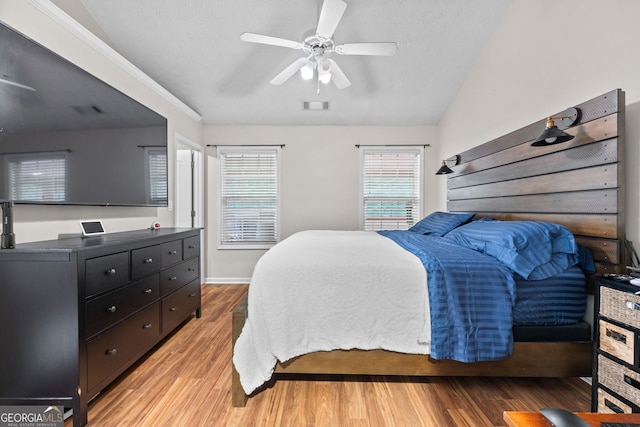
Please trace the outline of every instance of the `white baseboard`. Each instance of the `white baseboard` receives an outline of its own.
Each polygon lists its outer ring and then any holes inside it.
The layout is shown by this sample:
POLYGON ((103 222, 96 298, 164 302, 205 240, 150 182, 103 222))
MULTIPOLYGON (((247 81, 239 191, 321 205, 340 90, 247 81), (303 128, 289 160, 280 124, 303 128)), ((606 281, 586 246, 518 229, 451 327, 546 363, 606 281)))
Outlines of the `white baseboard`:
POLYGON ((250 283, 250 278, 214 278, 208 277, 207 279, 206 277, 204 283, 207 284, 217 285, 222 284, 246 284, 250 283))

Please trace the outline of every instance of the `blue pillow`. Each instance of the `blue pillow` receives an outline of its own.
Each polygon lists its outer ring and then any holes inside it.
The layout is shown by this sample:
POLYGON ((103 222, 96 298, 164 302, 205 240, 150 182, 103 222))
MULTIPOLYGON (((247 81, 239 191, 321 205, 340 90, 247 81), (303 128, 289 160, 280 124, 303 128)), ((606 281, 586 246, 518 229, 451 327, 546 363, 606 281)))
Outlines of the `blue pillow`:
POLYGON ((410 231, 426 235, 429 235, 441 237, 457 227, 468 222, 474 217, 475 213, 452 213, 436 211, 421 220, 412 226, 409 230, 410 231))
POLYGON ((474 221, 449 232, 444 237, 461 245, 489 255, 497 259, 524 278, 531 280, 542 280, 557 274, 578 263, 578 249, 574 237, 565 226, 552 223, 528 221, 474 221))

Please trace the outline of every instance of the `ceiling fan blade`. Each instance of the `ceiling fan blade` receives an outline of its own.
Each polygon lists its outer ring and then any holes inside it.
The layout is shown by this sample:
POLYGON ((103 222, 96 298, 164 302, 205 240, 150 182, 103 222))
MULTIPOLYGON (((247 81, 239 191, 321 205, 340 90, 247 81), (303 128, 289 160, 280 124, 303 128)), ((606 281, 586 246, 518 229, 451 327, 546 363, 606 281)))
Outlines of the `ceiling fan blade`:
POLYGON ((0 79, 0 83, 2 83, 17 87, 24 89, 31 90, 31 91, 35 91, 37 90, 29 86, 18 83, 15 82, 7 79, 1 78, 0 79))
POLYGON ((397 50, 397 46, 395 42, 385 42, 379 43, 374 42, 370 43, 350 43, 338 45, 335 48, 336 53, 343 55, 362 55, 385 56, 393 56, 397 50))
POLYGON ((270 81, 270 84, 275 85, 280 85, 287 81, 291 77, 304 66, 305 66, 307 62, 307 58, 303 57, 298 59, 286 68, 270 81))
POLYGON ((343 89, 351 85, 351 83, 344 73, 334 60, 330 59, 326 59, 331 65, 330 71, 331 73, 331 79, 335 85, 339 89, 343 89))
POLYGON ((324 38, 330 39, 335 31, 348 5, 343 0, 324 0, 320 13, 316 34, 324 38))
POLYGON ((259 43, 263 44, 279 46, 294 49, 301 49, 303 45, 301 42, 294 41, 275 37, 245 32, 240 35, 240 39, 246 42, 259 43))

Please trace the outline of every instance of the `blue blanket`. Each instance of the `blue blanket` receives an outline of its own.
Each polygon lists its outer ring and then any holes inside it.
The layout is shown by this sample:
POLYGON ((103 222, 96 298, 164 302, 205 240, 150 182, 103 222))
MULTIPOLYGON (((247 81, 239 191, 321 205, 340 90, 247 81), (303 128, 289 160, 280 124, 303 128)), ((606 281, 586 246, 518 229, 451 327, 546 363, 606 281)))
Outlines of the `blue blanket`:
POLYGON ((421 260, 428 273, 428 289, 431 323, 431 357, 435 359, 449 359, 464 362, 475 362, 501 359, 510 356, 513 350, 512 313, 516 296, 515 283, 511 271, 500 262, 489 256, 458 245, 444 238, 425 235, 409 231, 378 231, 415 255, 421 260))

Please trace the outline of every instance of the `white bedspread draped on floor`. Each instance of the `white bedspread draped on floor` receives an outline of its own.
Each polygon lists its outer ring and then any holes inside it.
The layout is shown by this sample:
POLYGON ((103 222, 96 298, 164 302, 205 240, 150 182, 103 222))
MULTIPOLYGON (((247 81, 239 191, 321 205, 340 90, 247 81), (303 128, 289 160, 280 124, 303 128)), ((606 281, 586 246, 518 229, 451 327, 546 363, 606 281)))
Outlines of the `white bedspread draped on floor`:
POLYGON ((241 383, 247 395, 271 378, 277 360, 283 362, 305 353, 338 349, 383 349, 405 353, 428 354, 430 349, 429 311, 426 272, 419 259, 389 239, 374 232, 313 230, 296 233, 270 249, 256 265, 249 289, 248 318, 234 349, 233 362, 240 375, 241 383))

